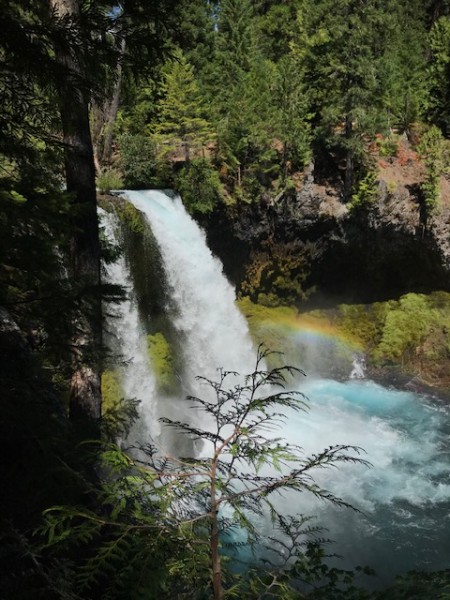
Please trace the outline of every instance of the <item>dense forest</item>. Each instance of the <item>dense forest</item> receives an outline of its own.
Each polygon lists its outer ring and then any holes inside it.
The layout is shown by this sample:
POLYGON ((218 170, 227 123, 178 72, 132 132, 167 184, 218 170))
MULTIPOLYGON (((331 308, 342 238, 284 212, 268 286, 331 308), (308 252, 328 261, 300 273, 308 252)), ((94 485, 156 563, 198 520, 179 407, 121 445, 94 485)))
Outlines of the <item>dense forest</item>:
MULTIPOLYGON (((366 591, 357 578, 371 573, 370 565, 351 572, 327 564, 326 534, 303 517, 290 521, 277 515, 284 542, 270 563, 247 516, 271 507, 269 495, 279 489, 308 491, 338 505, 346 504, 314 484, 313 469, 362 459, 356 447, 331 447, 279 479, 254 475, 251 494, 241 494, 242 476, 233 471, 235 453, 258 470, 261 465, 287 459, 288 449, 280 443, 271 448, 259 427, 275 418, 280 406, 294 406, 294 397, 283 391, 291 370, 275 366, 267 372, 258 361, 251 383, 234 397, 223 379, 215 388, 219 398, 232 398, 241 409, 229 412, 224 400, 221 413, 205 401, 200 406, 222 426, 233 427, 231 462, 220 463, 228 448, 224 441, 213 461, 162 459, 149 444, 145 461, 135 462, 115 444, 137 416, 133 398, 120 398, 111 407, 102 402, 101 380, 111 360, 102 338, 109 305, 123 301, 124 289, 102 282, 102 264, 114 262, 121 250, 105 242, 98 220, 98 198, 118 189, 170 188, 178 191, 191 215, 209 225, 224 215, 236 221, 251 208, 264 209, 295 197, 310 176, 351 213, 369 208, 378 192, 379 169, 387 165, 409 165, 419 176, 415 184, 424 231, 444 208, 450 151, 450 4, 445 0, 152 0, 125 0, 119 3, 83 0, 10 0, 0 13, 0 382, 3 400, 1 419, 0 598, 278 598, 343 599, 450 598, 450 572, 412 573, 398 579, 388 591, 366 591), (228 517, 219 515, 218 491, 232 505, 256 552, 247 573, 233 566, 231 542, 219 535, 228 517), (254 397, 257 389, 271 383, 281 389, 262 400, 254 397), (243 432, 242 421, 255 413, 254 430, 243 432), (210 489, 198 483, 206 474, 210 489), (182 506, 186 496, 193 506, 182 506)), ((429 300, 411 296, 365 315, 341 308, 347 328, 366 327, 360 335, 374 338, 375 357, 399 360, 407 345, 396 330, 410 328, 415 337, 448 323, 448 298, 438 294, 429 300), (390 312, 391 322, 382 325, 378 315, 390 312), (398 309, 405 306, 409 312, 406 326, 398 309)), ((239 281, 241 302, 264 300, 266 305, 289 304, 298 308, 305 299, 298 263, 274 252, 270 259, 291 274, 289 285, 279 279, 279 297, 260 283, 257 261, 239 281)), ((210 441, 210 432, 185 425, 185 433, 210 441)), ((122 217, 132 222, 136 215, 119 205, 122 217)), ((424 359, 408 347, 410 363, 424 359)))

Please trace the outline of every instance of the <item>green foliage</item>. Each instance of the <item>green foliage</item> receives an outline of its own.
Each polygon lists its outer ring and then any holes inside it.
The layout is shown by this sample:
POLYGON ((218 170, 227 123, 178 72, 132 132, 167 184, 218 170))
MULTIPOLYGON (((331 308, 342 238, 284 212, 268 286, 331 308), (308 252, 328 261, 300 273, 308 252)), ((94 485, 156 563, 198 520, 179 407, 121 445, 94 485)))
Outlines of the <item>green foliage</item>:
POLYGON ((444 139, 440 130, 435 126, 431 126, 422 136, 418 149, 424 160, 426 167, 426 178, 422 185, 422 189, 428 214, 432 214, 436 212, 440 209, 441 193, 441 176, 448 171, 448 165, 449 149, 448 142, 444 139))
MULTIPOLYGON (((41 549, 50 559, 50 574, 55 586, 62 586, 69 591, 74 590, 82 597, 100 597, 118 600, 123 597, 156 599, 194 597, 187 595, 197 589, 201 598, 201 590, 207 587, 207 561, 202 544, 195 545, 192 528, 179 526, 169 512, 170 502, 166 488, 159 487, 154 471, 139 466, 113 444, 106 445, 97 459, 105 477, 89 490, 95 498, 95 506, 58 506, 46 511, 43 531, 47 538, 41 549), (73 559, 61 563, 61 556, 73 554, 73 559)), ((95 444, 92 449, 97 457, 95 444)))
POLYGON ((393 300, 369 305, 340 305, 338 312, 333 318, 336 326, 347 334, 352 334, 360 339, 366 352, 369 364, 380 366, 402 366, 406 373, 420 374, 425 380, 443 385, 447 384, 446 366, 449 355, 448 349, 450 320, 448 311, 450 306, 450 294, 443 292, 436 292, 427 296, 422 294, 407 294, 398 301, 393 300))
POLYGON ((389 362, 396 362, 401 360, 408 354, 416 351, 429 329, 438 323, 439 315, 437 311, 429 307, 426 296, 419 294, 408 294, 401 298, 397 306, 387 313, 384 325, 382 338, 374 353, 374 357, 378 360, 382 359, 389 362))
POLYGON ((158 145, 158 151, 160 155, 165 156, 183 146, 185 155, 188 159, 193 151, 195 157, 199 150, 215 139, 215 134, 207 118, 207 111, 205 103, 200 93, 193 69, 181 51, 177 51, 173 59, 166 64, 163 72, 162 95, 158 105, 159 118, 154 128, 155 135, 158 145))
POLYGON ((339 305, 336 323, 340 330, 344 332, 346 336, 353 336, 360 340, 363 346, 364 350, 370 353, 378 345, 381 340, 382 335, 387 313, 395 303, 391 302, 380 303, 369 305, 339 305))
MULTIPOLYGON (((40 182, 41 190, 32 190, 37 181, 18 180, 13 183, 15 190, 9 181, 0 181, 0 306, 6 306, 21 328, 35 338, 36 350, 60 382, 67 376, 69 367, 69 352, 66 344, 70 330, 70 319, 76 304, 76 282, 68 278, 64 271, 68 264, 67 255, 69 244, 71 211, 68 194, 58 190, 44 189, 44 182, 40 182)), ((49 189, 53 181, 48 180, 49 189)))
POLYGON ((297 11, 302 7, 302 0, 294 0, 288 3, 281 3, 271 0, 265 1, 255 2, 255 11, 254 26, 257 32, 258 43, 267 57, 276 63, 289 53, 290 47, 295 35, 295 23, 297 11))
POLYGON ((217 172, 208 160, 204 158, 195 158, 187 163, 180 171, 177 175, 175 183, 177 191, 179 192, 188 211, 192 213, 210 213, 222 200, 220 179, 217 172))
POLYGON ((367 207, 377 199, 378 192, 377 183, 377 174, 371 170, 357 183, 357 189, 353 195, 348 208, 353 209, 367 207))
POLYGON ((143 234, 146 229, 145 219, 143 215, 134 205, 127 201, 125 201, 121 204, 115 204, 115 211, 119 218, 125 225, 128 228, 134 233, 139 234, 143 234))
POLYGON ((102 405, 103 409, 108 409, 116 407, 124 397, 120 376, 119 370, 107 370, 102 373, 101 383, 102 395, 102 405))
POLYGON ((357 585, 357 578, 362 575, 374 575, 373 569, 365 567, 358 567, 353 571, 343 570, 336 567, 329 567, 325 561, 327 557, 324 548, 320 543, 312 541, 300 543, 300 537, 307 537, 313 533, 319 533, 321 529, 310 526, 305 528, 309 519, 282 519, 280 526, 280 533, 285 537, 283 542, 273 537, 268 552, 270 559, 266 559, 269 564, 275 562, 286 567, 274 573, 264 573, 255 569, 249 578, 248 586, 244 593, 243 598, 264 598, 290 600, 296 600, 300 598, 311 600, 368 600, 372 597, 370 593, 357 585), (304 550, 299 552, 299 544, 304 550))
MULTIPOLYGON (((382 104, 381 100, 383 91, 381 66, 386 36, 386 24, 383 18, 383 4, 377 0, 369 0, 363 4, 347 0, 336 3, 329 0, 312 1, 307 0, 298 12, 297 24, 298 28, 294 48, 297 59, 303 63, 305 85, 310 95, 315 124, 315 137, 322 144, 336 148, 346 157, 345 176, 347 184, 351 182, 354 168, 363 162, 364 156, 363 136, 376 131, 382 104)), ((345 195, 351 191, 346 188, 345 195)))
POLYGON ((100 193, 108 193, 112 190, 118 190, 123 188, 123 181, 121 173, 117 169, 111 168, 106 168, 98 175, 96 181, 97 187, 100 193))
POLYGON ((388 597, 391 600, 421 600, 425 598, 432 598, 436 600, 450 600, 450 570, 431 572, 431 573, 412 571, 405 575, 397 578, 394 585, 383 591, 373 595, 374 600, 383 600, 388 597))
POLYGON ((134 134, 126 133, 119 138, 120 160, 121 170, 123 174, 124 182, 125 186, 130 189, 145 189, 150 187, 154 187, 158 184, 161 167, 156 157, 156 149, 154 144, 148 136, 143 134, 134 134))
POLYGON ((385 157, 392 157, 396 156, 398 149, 398 139, 392 134, 387 136, 383 136, 379 135, 376 139, 376 143, 380 156, 385 157))
POLYGON ((433 25, 429 35, 429 42, 431 53, 431 58, 428 68, 428 75, 430 88, 429 111, 434 122, 448 135, 450 131, 450 114, 449 110, 450 90, 449 78, 450 66, 450 17, 445 15, 436 20, 433 25))
POLYGON ((428 87, 426 73, 427 35, 425 13, 425 4, 420 0, 414 0, 406 1, 402 0, 386 6, 392 11, 383 18, 387 33, 385 50, 381 63, 383 86, 381 104, 383 122, 382 127, 389 132, 394 127, 403 132, 411 133, 412 127, 423 115, 427 107, 428 101, 428 87))
POLYGON ((304 537, 318 538, 321 529, 308 524, 308 519, 277 514, 273 497, 283 491, 308 492, 344 507, 346 503, 315 484, 312 476, 315 469, 350 462, 365 463, 358 457, 359 449, 347 446, 333 446, 309 457, 275 437, 265 437, 279 422, 282 409, 304 410, 306 406, 303 394, 285 391, 287 378, 301 372, 293 367, 260 368, 270 353, 259 352, 255 370, 236 386, 233 381, 237 374, 221 371, 216 381, 200 378, 216 397, 212 401, 190 397, 190 401, 209 421, 208 429, 162 418, 165 425, 210 444, 212 453, 189 458, 165 456, 150 443, 140 446, 141 459, 134 460, 112 444, 93 445, 100 480, 88 489, 94 505, 56 506, 46 511, 42 532, 47 538, 40 551, 45 553, 55 587, 64 586, 67 591, 75 590, 83 597, 95 597, 100 589, 104 598, 189 598, 223 598, 222 588, 241 597, 258 589, 261 595, 277 590, 291 598, 300 577, 314 588, 314 582, 328 580, 329 599, 353 578, 345 573, 322 565, 324 556, 316 543, 305 550, 304 537), (275 538, 268 540, 268 547, 275 556, 270 570, 256 566, 248 575, 234 575, 228 570, 232 557, 226 558, 225 544, 218 537, 240 529, 252 547, 262 548, 261 534, 249 517, 263 514, 272 519, 275 538), (284 555, 282 540, 288 537, 293 542, 288 556, 284 555), (63 556, 72 556, 69 562, 63 556))
POLYGON ((238 2, 231 0, 221 4, 218 20, 217 42, 210 85, 214 92, 210 99, 217 124, 218 140, 218 153, 221 163, 221 174, 234 199, 245 202, 253 202, 259 198, 264 189, 270 188, 281 174, 285 178, 290 170, 302 166, 307 159, 309 140, 307 117, 304 110, 303 90, 296 86, 298 79, 294 65, 287 74, 287 60, 280 68, 261 51, 253 24, 255 20, 254 9, 250 2, 238 2))
POLYGON ((157 386, 159 391, 166 394, 170 394, 175 393, 178 389, 175 373, 173 356, 169 343, 161 332, 147 335, 147 344, 148 352, 154 374, 156 378, 157 386))
POLYGON ((312 157, 311 148, 312 135, 310 122, 312 115, 309 111, 307 99, 307 92, 305 88, 303 68, 301 62, 295 59, 295 55, 291 53, 280 60, 277 66, 277 75, 275 83, 275 100, 273 108, 274 119, 278 120, 276 134, 283 144, 282 159, 284 180, 290 172, 304 168, 310 161, 312 157))

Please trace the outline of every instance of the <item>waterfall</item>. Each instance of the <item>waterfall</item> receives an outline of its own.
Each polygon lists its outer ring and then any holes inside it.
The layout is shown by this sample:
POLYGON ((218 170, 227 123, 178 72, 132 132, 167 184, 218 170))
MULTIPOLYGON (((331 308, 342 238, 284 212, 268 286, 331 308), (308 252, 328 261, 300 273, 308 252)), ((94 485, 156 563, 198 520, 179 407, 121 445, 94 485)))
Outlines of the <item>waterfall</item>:
POLYGON ((235 292, 222 271, 222 263, 209 251, 204 233, 186 211, 179 197, 172 198, 160 191, 126 191, 126 198, 145 215, 156 239, 162 256, 170 300, 168 309, 171 314, 172 323, 182 342, 185 393, 204 393, 195 381, 196 376, 200 375, 214 380, 218 367, 236 371, 243 374, 253 372, 255 365, 255 352, 249 335, 247 323, 235 305, 235 292))
MULTIPOLYGON (((119 365, 118 370, 122 391, 126 399, 137 399, 140 403, 139 412, 144 423, 137 424, 138 431, 147 430, 155 440, 160 435, 160 427, 157 419, 155 397, 156 391, 155 378, 149 361, 145 338, 145 332, 140 322, 130 274, 124 256, 120 255, 113 263, 103 265, 104 278, 106 283, 121 286, 125 291, 125 299, 117 304, 107 303, 106 312, 108 317, 105 341, 110 350, 114 354, 119 365)), ((108 243, 118 246, 118 239, 116 233, 118 226, 117 221, 114 215, 99 209, 100 220, 108 243)))
MULTIPOLYGON (((276 500, 282 513, 316 514, 348 559, 340 567, 351 568, 360 563, 376 566, 381 581, 389 582, 396 573, 432 565, 436 568, 446 568, 450 552, 446 526, 441 525, 450 513, 450 486, 447 463, 442 459, 449 449, 450 428, 447 409, 432 399, 407 392, 396 392, 364 379, 364 358, 355 354, 350 380, 342 383, 312 377, 297 386, 310 400, 309 414, 288 412, 280 436, 303 447, 307 455, 316 454, 329 444, 351 444, 365 448, 372 468, 349 464, 334 470, 323 470, 314 474, 317 482, 362 511, 363 515, 318 502, 315 497, 302 494, 300 498, 287 495, 276 500)), ((124 285, 128 291, 127 301, 109 309, 115 316, 110 326, 113 345, 123 357, 123 377, 124 395, 142 400, 143 433, 150 433, 161 448, 173 448, 183 455, 193 448, 183 447, 182 437, 173 430, 159 429, 156 420, 160 415, 192 423, 200 417, 185 400, 186 393, 205 397, 207 390, 194 379, 199 375, 215 380, 218 366, 244 374, 254 371, 255 351, 249 336, 247 324, 235 305, 234 291, 222 273, 222 265, 208 250, 204 234, 186 212, 180 199, 157 191, 125 192, 130 202, 144 215, 158 246, 163 269, 157 270, 156 281, 165 289, 160 299, 181 355, 177 365, 183 389, 176 398, 159 393, 146 351, 145 330, 140 322, 134 290, 125 258, 105 268, 109 282, 124 285)), ((104 217, 108 238, 114 240, 114 222, 104 217)), ((150 272, 152 265, 140 265, 150 272)))
POLYGON ((358 354, 354 354, 352 362, 352 369, 349 376, 350 379, 365 379, 365 374, 366 364, 364 356, 358 354))

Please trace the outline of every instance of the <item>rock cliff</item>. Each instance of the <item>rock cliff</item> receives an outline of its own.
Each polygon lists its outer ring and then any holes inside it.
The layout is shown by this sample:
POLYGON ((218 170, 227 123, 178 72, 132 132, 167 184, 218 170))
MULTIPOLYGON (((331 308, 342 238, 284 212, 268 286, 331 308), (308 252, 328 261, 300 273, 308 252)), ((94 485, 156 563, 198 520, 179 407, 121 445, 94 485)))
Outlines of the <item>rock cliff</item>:
POLYGON ((260 293, 266 300, 269 287, 276 288, 274 293, 289 303, 296 297, 296 304, 306 300, 314 305, 324 300, 367 303, 397 297, 408 292, 428 292, 439 289, 450 291, 450 183, 443 177, 441 183, 441 208, 433 215, 427 217, 420 187, 420 174, 408 167, 390 164, 380 170, 376 184, 377 192, 370 202, 356 208, 342 202, 335 188, 315 183, 313 169, 306 173, 301 188, 295 192, 253 204, 220 208, 204 223, 211 248, 221 259, 228 275, 240 289, 257 300, 260 293))

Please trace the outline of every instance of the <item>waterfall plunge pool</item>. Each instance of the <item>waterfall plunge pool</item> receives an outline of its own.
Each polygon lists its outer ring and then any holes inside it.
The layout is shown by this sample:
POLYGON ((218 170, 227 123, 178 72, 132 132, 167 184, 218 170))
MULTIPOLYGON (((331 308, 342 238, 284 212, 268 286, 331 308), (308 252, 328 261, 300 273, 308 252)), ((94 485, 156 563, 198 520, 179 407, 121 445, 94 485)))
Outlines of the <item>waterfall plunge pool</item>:
MULTIPOLYGON (((336 563, 341 569, 367 565, 375 569, 377 575, 371 584, 377 587, 389 584, 396 575, 411 570, 436 570, 448 568, 450 560, 450 471, 450 434, 449 411, 432 398, 409 392, 388 389, 367 380, 341 382, 320 379, 301 384, 299 389, 308 397, 310 410, 306 413, 287 414, 285 424, 280 433, 291 443, 300 444, 309 455, 333 444, 348 444, 362 447, 366 451, 364 456, 372 465, 371 469, 361 465, 345 464, 336 469, 317 470, 313 476, 317 482, 358 509, 360 513, 330 505, 307 494, 295 498, 297 512, 317 516, 317 523, 327 529, 326 535, 335 541, 328 549, 342 556, 336 563)), ((279 506, 287 512, 293 512, 287 497, 279 500, 279 506)))

